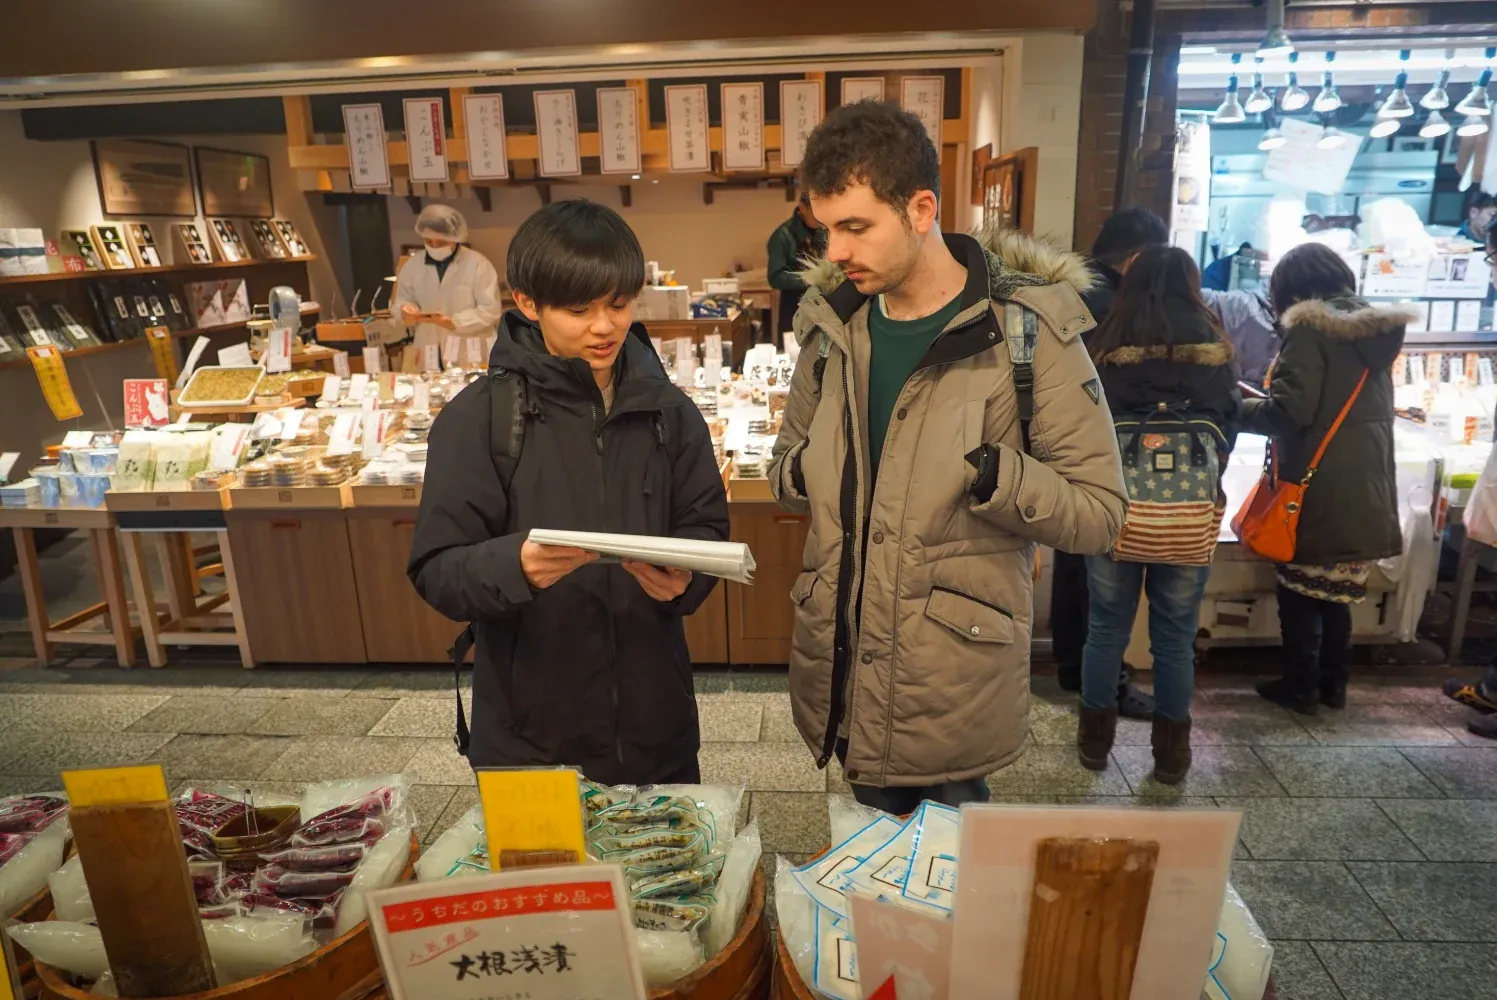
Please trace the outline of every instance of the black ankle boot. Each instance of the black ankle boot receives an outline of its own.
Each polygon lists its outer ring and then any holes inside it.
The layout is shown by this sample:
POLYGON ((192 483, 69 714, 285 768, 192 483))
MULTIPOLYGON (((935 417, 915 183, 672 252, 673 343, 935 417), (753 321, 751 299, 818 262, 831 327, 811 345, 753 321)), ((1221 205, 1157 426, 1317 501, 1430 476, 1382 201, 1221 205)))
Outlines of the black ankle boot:
POLYGON ((1315 698, 1304 695, 1294 690, 1282 678, 1256 684, 1256 692, 1263 698, 1302 715, 1311 716, 1318 715, 1320 704, 1315 698))
POLYGON ((1184 779, 1192 763, 1190 736, 1192 725, 1190 716, 1181 721, 1169 720, 1157 714, 1153 718, 1153 725, 1151 741, 1155 762, 1154 779, 1164 785, 1176 785, 1184 779))
POLYGON ((1078 756, 1083 766, 1093 771, 1102 771, 1106 769, 1110 752, 1113 746, 1119 710, 1115 707, 1103 710, 1090 709, 1082 706, 1080 710, 1077 740, 1078 756))

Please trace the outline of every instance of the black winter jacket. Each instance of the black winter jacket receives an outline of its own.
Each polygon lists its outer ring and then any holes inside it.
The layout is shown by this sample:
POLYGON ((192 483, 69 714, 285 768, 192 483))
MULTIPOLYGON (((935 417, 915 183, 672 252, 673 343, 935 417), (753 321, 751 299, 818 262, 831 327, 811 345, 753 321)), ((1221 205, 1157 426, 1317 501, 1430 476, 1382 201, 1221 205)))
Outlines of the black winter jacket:
POLYGON ((1270 436, 1278 447, 1280 476, 1301 481, 1313 455, 1365 369, 1368 380, 1305 491, 1298 529, 1295 564, 1316 565, 1367 561, 1393 556, 1401 551, 1393 435, 1394 410, 1391 365, 1400 351, 1409 314, 1396 308, 1373 306, 1357 297, 1332 300, 1306 300, 1283 313, 1284 344, 1272 370, 1268 398, 1244 403, 1243 430, 1270 436))
POLYGON ((1175 410, 1212 420, 1230 438, 1242 404, 1232 364, 1231 348, 1219 338, 1208 322, 1187 304, 1168 301, 1165 306, 1174 342, 1173 353, 1167 346, 1121 346, 1111 350, 1099 360, 1097 368, 1109 407, 1115 416, 1133 415, 1156 409, 1162 403, 1175 410))
POLYGON ((475 622, 476 648, 470 759, 475 766, 571 764, 596 782, 644 784, 690 772, 699 746, 697 711, 682 618, 700 607, 717 580, 698 574, 681 597, 667 604, 656 602, 619 565, 592 564, 576 570, 545 591, 532 591, 520 567, 519 549, 531 528, 600 531, 726 541, 729 529, 726 498, 705 422, 688 397, 669 382, 641 326, 636 325, 619 354, 613 408, 605 415, 602 396, 585 361, 548 355, 537 328, 513 310, 504 316, 490 360, 490 375, 460 392, 440 413, 430 433, 427 475, 408 567, 411 582, 430 605, 450 619, 475 622), (490 446, 492 381, 501 371, 523 375, 533 413, 526 419, 524 445, 507 492, 501 483, 490 446))

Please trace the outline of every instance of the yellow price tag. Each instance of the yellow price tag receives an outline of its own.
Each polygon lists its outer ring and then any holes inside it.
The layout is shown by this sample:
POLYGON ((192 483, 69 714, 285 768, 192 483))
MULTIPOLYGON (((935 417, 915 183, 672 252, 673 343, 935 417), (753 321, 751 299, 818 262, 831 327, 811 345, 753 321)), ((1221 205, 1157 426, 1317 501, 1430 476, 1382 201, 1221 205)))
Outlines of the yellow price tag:
POLYGON ((580 861, 585 855, 579 779, 576 772, 569 769, 539 769, 535 770, 479 770, 476 774, 484 818, 491 867, 497 870, 502 851, 572 851, 580 861))
POLYGON ((179 372, 175 349, 169 327, 148 327, 145 332, 153 357, 158 377, 166 380, 170 384, 175 384, 179 372))
POLYGON ((63 782, 72 808, 80 807, 161 802, 169 798, 163 770, 159 765, 139 765, 135 766, 62 771, 63 782))
POLYGON ((55 418, 60 421, 78 418, 84 413, 76 398, 61 354, 55 347, 43 346, 26 348, 45 399, 55 418))

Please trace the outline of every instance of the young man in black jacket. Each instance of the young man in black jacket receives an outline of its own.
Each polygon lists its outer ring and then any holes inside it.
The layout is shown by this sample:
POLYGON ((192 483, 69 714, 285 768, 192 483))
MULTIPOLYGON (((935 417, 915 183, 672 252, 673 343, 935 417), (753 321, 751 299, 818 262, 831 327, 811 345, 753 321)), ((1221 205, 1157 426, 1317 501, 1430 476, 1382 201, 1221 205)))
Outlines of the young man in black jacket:
POLYGON ((671 384, 632 310, 644 280, 643 252, 625 221, 607 208, 580 200, 552 203, 522 222, 508 249, 507 276, 518 306, 502 318, 487 376, 464 390, 442 410, 431 430, 427 475, 407 573, 429 605, 453 620, 473 622, 476 640, 471 761, 475 766, 571 765, 604 784, 698 781, 698 719, 682 619, 698 608, 717 582, 713 578, 633 563, 603 565, 593 553, 536 544, 526 537, 533 527, 727 540, 727 503, 704 419, 686 395, 671 384), (517 379, 525 406, 510 419, 495 411, 516 395, 504 379, 517 379), (493 436, 497 426, 523 442, 518 458, 493 436))

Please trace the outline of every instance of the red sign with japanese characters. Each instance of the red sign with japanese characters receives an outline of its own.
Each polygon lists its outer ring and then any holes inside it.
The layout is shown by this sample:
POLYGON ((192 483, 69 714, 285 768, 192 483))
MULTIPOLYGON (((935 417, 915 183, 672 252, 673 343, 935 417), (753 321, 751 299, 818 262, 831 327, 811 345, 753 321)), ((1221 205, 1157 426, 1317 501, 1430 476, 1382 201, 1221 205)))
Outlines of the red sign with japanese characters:
POLYGON ((168 382, 163 379, 125 379, 123 383, 124 422, 127 429, 164 427, 169 421, 169 405, 168 382))

